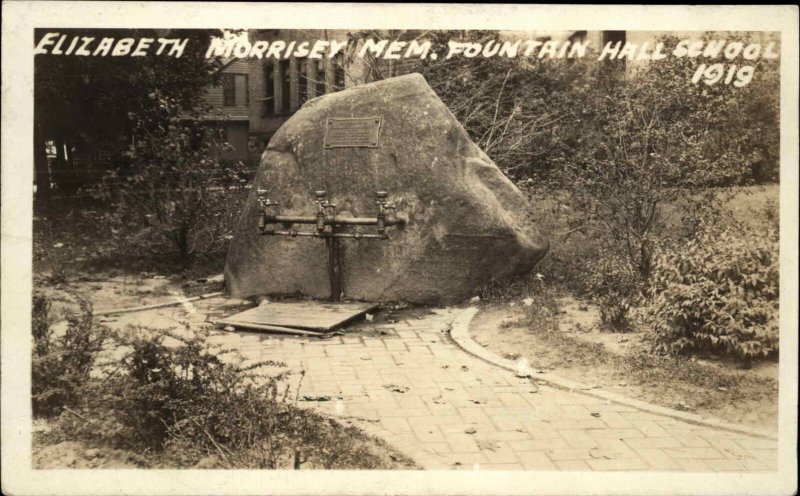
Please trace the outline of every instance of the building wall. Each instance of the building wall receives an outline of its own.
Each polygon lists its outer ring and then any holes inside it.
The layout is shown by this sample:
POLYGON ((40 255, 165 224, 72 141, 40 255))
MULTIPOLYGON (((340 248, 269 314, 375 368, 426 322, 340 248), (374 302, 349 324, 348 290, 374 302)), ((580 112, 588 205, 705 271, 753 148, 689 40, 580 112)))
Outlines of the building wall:
POLYGON ((238 120, 249 120, 249 105, 250 93, 249 82, 250 76, 250 65, 247 61, 241 60, 234 60, 224 67, 222 71, 223 77, 231 75, 234 79, 235 85, 235 98, 234 105, 226 105, 224 97, 225 92, 223 83, 208 88, 203 98, 205 104, 213 108, 210 117, 214 118, 238 120))
POLYGON ((250 76, 250 63, 245 60, 233 59, 223 66, 222 72, 223 78, 232 76, 233 88, 233 100, 225 102, 225 86, 222 82, 218 85, 207 88, 203 98, 203 104, 207 107, 202 114, 203 118, 213 122, 215 127, 224 131, 225 138, 229 146, 224 146, 218 150, 219 156, 222 160, 242 161, 250 164, 252 160, 248 145, 248 130, 250 107, 249 101, 251 97, 249 80, 250 76))
MULTIPOLYGON (((263 59, 253 59, 249 61, 250 79, 249 129, 252 145, 259 146, 260 142, 268 140, 281 125, 309 99, 342 89, 347 84, 341 77, 337 80, 337 75, 341 76, 344 66, 343 57, 333 60, 325 59, 311 60, 292 58, 285 60, 263 59)), ((349 32, 342 30, 249 30, 248 35, 250 42, 283 40, 288 41, 345 40, 349 32)))

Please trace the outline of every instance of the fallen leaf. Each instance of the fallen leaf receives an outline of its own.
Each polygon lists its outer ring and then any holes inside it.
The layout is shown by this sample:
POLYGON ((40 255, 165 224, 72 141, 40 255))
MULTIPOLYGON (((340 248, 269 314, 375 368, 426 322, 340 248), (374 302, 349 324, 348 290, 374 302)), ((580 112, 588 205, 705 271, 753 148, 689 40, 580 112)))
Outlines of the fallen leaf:
POLYGON ((492 441, 482 440, 478 440, 477 443, 478 447, 482 450, 486 450, 495 451, 499 446, 498 444, 492 441))
POLYGON ((405 386, 399 386, 394 384, 390 384, 388 385, 384 385, 384 388, 386 388, 393 392, 402 393, 406 393, 409 389, 409 388, 405 386))

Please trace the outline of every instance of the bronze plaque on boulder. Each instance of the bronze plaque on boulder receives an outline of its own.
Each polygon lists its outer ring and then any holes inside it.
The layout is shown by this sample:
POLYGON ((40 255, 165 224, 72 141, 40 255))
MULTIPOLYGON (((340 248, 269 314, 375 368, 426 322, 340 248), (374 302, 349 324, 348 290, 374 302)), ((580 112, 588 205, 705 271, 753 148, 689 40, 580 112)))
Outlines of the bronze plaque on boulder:
POLYGON ((377 148, 379 143, 380 131, 382 121, 382 117, 366 117, 362 118, 328 118, 324 140, 324 148, 363 147, 377 148))

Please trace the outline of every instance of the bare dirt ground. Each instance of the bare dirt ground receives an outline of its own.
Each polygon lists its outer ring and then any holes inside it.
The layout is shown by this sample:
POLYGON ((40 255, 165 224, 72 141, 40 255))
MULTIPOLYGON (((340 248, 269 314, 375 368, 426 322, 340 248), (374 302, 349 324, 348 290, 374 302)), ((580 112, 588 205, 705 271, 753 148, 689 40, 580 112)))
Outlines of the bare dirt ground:
POLYGON ((508 359, 526 359, 535 370, 542 370, 595 387, 667 407, 722 419, 763 429, 777 430, 778 408, 778 364, 774 362, 755 363, 752 370, 743 370, 714 356, 682 358, 659 357, 649 354, 649 344, 642 329, 624 333, 602 332, 598 329, 599 313, 597 308, 570 298, 560 299, 557 329, 540 329, 526 323, 523 303, 484 305, 471 324, 471 335, 479 343, 508 359))

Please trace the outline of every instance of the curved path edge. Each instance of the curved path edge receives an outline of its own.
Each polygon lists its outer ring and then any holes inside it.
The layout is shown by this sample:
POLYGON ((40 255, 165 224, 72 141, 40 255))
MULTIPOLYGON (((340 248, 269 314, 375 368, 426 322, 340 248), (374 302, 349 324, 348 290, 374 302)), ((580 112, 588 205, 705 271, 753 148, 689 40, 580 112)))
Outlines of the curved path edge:
MULTIPOLYGON (((554 387, 628 406, 642 411, 672 418, 692 424, 724 430, 772 440, 779 439, 775 433, 725 421, 714 417, 706 417, 652 404, 600 389, 594 388, 582 383, 561 377, 547 372, 535 374, 530 378, 543 381, 554 387)), ((498 355, 474 341, 469 333, 469 325, 474 316, 480 311, 475 306, 462 309, 453 320, 450 335, 453 341, 465 352, 491 364, 513 372, 517 370, 516 363, 498 355)))

